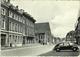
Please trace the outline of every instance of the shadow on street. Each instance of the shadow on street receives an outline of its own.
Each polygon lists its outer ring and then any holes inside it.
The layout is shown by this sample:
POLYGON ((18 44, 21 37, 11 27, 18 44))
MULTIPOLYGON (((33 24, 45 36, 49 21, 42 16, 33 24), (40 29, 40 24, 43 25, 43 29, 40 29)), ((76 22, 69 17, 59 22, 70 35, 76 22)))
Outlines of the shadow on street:
POLYGON ((79 53, 80 51, 72 52, 74 51, 68 50, 66 51, 59 51, 61 52, 52 51, 42 54, 38 55, 41 56, 79 56, 79 53))

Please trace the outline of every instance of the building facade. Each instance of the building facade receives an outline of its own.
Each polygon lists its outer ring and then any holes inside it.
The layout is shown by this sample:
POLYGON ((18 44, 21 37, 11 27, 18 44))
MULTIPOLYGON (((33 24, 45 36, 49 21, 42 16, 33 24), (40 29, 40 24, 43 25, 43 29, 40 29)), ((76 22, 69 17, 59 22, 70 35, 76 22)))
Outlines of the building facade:
POLYGON ((79 11, 78 22, 76 28, 75 29, 76 33, 75 37, 76 39, 76 43, 80 45, 80 9, 79 11))
POLYGON ((35 19, 34 21, 33 17, 31 17, 28 13, 24 12, 23 15, 23 16, 25 20, 25 36, 23 38, 23 44, 30 44, 35 43, 35 28, 34 30, 35 24, 35 19))
POLYGON ((76 31, 71 31, 67 33, 66 37, 66 41, 74 43, 76 43, 75 32, 76 31))
POLYGON ((2 0, 1 3, 1 22, 2 20, 1 27, 1 46, 12 46, 10 47, 22 46, 23 43, 24 45, 24 38, 26 35, 29 36, 28 34, 33 32, 31 31, 34 30, 34 25, 35 21, 33 21, 34 19, 28 14, 25 15, 24 13, 25 13, 23 9, 19 9, 17 5, 16 7, 10 3, 10 0, 2 0), (31 26, 27 26, 26 24, 27 23, 31 26), (32 25, 33 29, 30 28, 32 25))
POLYGON ((36 41, 39 43, 44 45, 45 44, 51 44, 53 42, 53 38, 51 36, 51 32, 50 27, 48 22, 44 23, 35 23, 35 31, 36 29, 35 33, 36 41))

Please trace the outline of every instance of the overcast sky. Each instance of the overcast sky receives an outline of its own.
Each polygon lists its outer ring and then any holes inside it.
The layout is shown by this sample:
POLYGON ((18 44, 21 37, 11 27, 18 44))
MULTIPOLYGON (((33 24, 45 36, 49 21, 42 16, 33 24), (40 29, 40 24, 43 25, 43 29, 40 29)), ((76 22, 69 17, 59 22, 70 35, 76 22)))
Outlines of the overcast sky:
POLYGON ((34 20, 35 18, 37 22, 49 22, 50 24, 50 26, 52 34, 54 34, 54 36, 61 37, 61 38, 65 37, 66 34, 70 31, 75 29, 75 24, 77 20, 79 12, 79 1, 56 1, 52 0, 54 1, 50 0, 43 0, 45 1, 39 0, 13 0, 10 2, 14 4, 12 5, 18 5, 20 9, 23 9, 31 15, 32 15, 33 18, 34 16, 34 20))

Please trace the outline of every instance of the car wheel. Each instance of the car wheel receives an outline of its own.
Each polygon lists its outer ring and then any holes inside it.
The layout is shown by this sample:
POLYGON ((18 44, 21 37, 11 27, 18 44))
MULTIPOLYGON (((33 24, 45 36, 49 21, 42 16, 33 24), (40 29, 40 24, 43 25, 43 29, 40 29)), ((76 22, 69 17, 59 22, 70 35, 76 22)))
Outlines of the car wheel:
POLYGON ((77 51, 77 48, 73 48, 73 51, 77 51))
POLYGON ((58 48, 55 50, 58 52, 61 50, 58 48))

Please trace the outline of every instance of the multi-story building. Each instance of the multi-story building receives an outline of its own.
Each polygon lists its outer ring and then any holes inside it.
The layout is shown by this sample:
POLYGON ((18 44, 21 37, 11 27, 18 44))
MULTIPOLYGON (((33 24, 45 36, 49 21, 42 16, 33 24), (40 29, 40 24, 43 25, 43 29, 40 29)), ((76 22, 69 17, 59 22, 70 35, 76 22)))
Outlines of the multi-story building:
POLYGON ((79 12, 78 21, 77 25, 75 29, 76 33, 75 37, 76 39, 76 43, 79 44, 80 44, 80 10, 79 12))
POLYGON ((49 44, 53 42, 53 38, 51 36, 51 32, 50 27, 48 22, 44 22, 46 23, 35 23, 35 34, 36 40, 38 43, 45 44, 49 44))
POLYGON ((26 12, 23 13, 23 14, 25 21, 25 35, 23 39, 23 44, 30 44, 35 43, 35 32, 34 34, 35 30, 34 28, 35 24, 35 20, 32 18, 34 17, 32 17, 26 12))
POLYGON ((29 14, 25 14, 24 10, 20 9, 19 10, 17 5, 16 7, 11 4, 10 1, 11 0, 2 0, 1 3, 1 22, 2 20, 1 27, 1 46, 15 46, 13 47, 18 46, 22 46, 22 45, 24 42, 24 36, 27 36, 25 35, 29 36, 30 35, 32 37, 30 34, 33 33, 33 34, 35 33, 31 31, 34 31, 34 25, 35 21, 29 14), (28 25, 26 25, 27 22, 28 25), (32 26, 33 29, 31 29, 32 26))
POLYGON ((73 31, 68 32, 66 36, 66 41, 74 43, 76 43, 75 32, 76 31, 71 30, 73 31))

